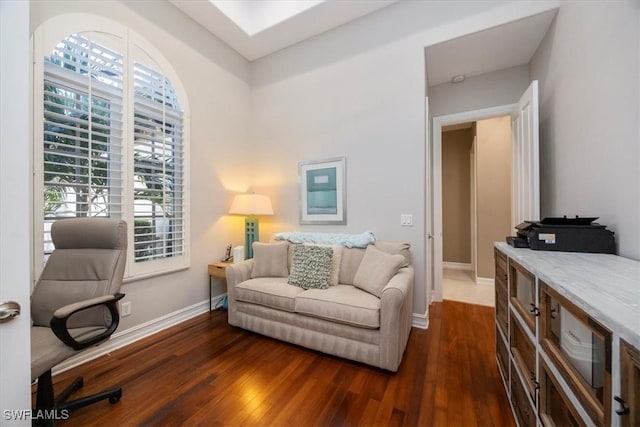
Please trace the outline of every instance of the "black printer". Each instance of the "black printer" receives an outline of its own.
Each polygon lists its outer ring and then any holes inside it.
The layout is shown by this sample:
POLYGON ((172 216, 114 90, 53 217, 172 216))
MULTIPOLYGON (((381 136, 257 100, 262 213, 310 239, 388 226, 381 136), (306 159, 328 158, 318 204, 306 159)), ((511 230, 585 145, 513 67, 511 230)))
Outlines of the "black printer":
POLYGON ((526 221, 516 226, 517 236, 507 236, 507 243, 515 247, 525 247, 538 250, 616 254, 614 233, 604 226, 594 222, 598 217, 581 217, 569 218, 565 217, 547 217, 540 221, 526 221))

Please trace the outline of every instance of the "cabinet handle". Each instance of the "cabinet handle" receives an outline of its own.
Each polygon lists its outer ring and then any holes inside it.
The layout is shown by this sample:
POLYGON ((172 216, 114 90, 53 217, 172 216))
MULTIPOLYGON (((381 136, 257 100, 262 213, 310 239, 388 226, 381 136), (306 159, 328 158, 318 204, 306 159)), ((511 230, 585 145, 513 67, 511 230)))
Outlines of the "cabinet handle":
POLYGON ((630 413, 630 409, 628 405, 622 398, 618 396, 614 396, 614 400, 620 404, 620 409, 616 409, 615 413, 621 416, 626 415, 630 413))
POLYGON ((541 316, 540 315, 540 311, 538 307, 537 307, 532 303, 530 303, 531 307, 532 307, 530 311, 535 317, 541 316))

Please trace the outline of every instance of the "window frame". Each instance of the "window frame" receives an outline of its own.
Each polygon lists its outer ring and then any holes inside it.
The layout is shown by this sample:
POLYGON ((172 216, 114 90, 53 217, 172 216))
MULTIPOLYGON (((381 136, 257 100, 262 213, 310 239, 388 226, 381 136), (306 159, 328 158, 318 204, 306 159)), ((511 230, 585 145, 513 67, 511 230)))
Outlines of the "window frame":
POLYGON ((181 81, 171 65, 157 48, 134 31, 109 19, 89 14, 65 14, 51 18, 37 27, 32 36, 32 73, 33 117, 32 121, 33 155, 33 225, 32 234, 34 243, 33 258, 34 285, 44 266, 44 199, 42 195, 44 190, 44 102, 44 57, 49 56, 57 44, 71 34, 89 33, 98 37, 102 33, 120 40, 105 46, 120 52, 123 58, 122 137, 122 212, 120 217, 128 223, 128 241, 127 260, 124 279, 125 283, 183 270, 190 267, 190 149, 190 116, 188 99, 181 81), (183 232, 182 239, 183 255, 139 262, 134 261, 134 156, 134 105, 135 101, 133 81, 134 61, 139 62, 161 74, 170 81, 182 108, 182 212, 183 232))

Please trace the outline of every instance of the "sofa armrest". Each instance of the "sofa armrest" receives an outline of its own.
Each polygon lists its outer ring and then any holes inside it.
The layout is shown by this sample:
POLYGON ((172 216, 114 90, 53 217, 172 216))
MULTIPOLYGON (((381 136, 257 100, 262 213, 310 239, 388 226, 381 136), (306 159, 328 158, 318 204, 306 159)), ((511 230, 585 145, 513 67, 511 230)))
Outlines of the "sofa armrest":
POLYGON ((391 279, 382 291, 380 315, 380 330, 381 334, 380 351, 380 366, 391 371, 397 371, 407 343, 412 325, 413 301, 414 271, 412 265, 401 269, 391 279))
POLYGON ((225 270, 227 288, 228 310, 228 323, 232 325, 237 325, 236 316, 237 308, 236 310, 235 287, 239 284, 250 279, 253 265, 253 259, 250 259, 229 265, 225 270))
POLYGON ((227 286, 234 286, 247 280, 251 278, 251 274, 253 263, 253 259, 247 259, 249 260, 244 260, 238 263, 234 263, 228 266, 225 270, 226 282, 227 280, 227 286))

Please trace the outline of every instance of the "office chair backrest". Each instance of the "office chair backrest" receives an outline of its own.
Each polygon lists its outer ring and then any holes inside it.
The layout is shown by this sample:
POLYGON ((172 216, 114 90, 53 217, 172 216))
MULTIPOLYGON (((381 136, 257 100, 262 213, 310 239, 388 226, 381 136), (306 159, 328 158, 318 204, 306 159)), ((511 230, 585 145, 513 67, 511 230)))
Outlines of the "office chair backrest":
MULTIPOLYGON (((57 309, 69 304, 105 295, 117 293, 121 287, 126 259, 127 238, 126 223, 120 220, 105 218, 88 217, 66 219, 57 221, 52 225, 51 234, 55 248, 48 260, 32 294, 31 303, 31 313, 34 326, 49 326, 54 313, 57 309)), ((110 324, 111 317, 107 309, 102 306, 86 310, 71 317, 66 325, 70 328, 97 326, 106 326, 110 324)))

